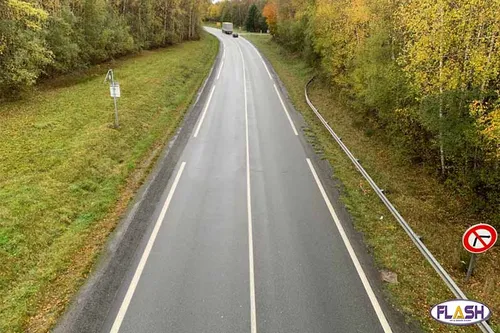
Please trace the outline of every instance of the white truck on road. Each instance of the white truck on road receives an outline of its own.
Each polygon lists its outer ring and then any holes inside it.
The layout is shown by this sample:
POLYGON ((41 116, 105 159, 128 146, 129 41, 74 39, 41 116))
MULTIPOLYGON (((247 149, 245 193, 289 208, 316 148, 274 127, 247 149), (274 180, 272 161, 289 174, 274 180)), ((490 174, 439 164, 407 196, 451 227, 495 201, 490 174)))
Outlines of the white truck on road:
POLYGON ((223 22, 222 25, 222 32, 226 34, 232 34, 233 32, 233 23, 231 22, 223 22))

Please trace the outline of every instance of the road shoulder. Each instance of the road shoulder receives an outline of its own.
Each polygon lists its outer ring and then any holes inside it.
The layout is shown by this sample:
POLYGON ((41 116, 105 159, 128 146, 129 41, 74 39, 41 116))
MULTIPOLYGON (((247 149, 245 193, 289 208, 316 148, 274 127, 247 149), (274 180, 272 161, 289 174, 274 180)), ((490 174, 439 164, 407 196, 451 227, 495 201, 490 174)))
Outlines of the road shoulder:
POLYGON ((221 61, 223 49, 219 46, 219 52, 206 79, 198 91, 196 99, 191 105, 185 115, 182 123, 173 137, 166 144, 150 174, 135 196, 134 200, 129 206, 128 210, 109 239, 91 275, 74 298, 71 305, 55 327, 54 332, 99 332, 105 320, 118 290, 124 279, 128 270, 143 239, 151 232, 156 206, 168 185, 176 165, 187 143, 210 92, 210 88, 217 74, 215 70, 221 61))

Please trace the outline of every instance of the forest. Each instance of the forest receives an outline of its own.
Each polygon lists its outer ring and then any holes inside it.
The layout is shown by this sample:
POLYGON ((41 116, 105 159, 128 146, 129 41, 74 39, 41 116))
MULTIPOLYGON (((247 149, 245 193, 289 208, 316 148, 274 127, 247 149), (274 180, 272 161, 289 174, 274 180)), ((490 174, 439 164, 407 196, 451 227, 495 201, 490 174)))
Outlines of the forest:
POLYGON ((500 204, 500 14, 500 0, 242 0, 211 2, 204 0, 0 0, 0 97, 8 97, 37 83, 40 79, 80 69, 127 54, 198 38, 201 18, 211 22, 230 21, 247 31, 264 32, 269 29, 275 41, 317 67, 320 78, 338 94, 339 100, 375 128, 383 131, 391 142, 410 162, 427 167, 455 190, 472 200, 474 209, 496 211, 500 204))
POLYGON ((232 22, 235 27, 244 29, 248 32, 267 32, 268 27, 266 18, 263 14, 263 10, 267 0, 239 0, 229 1, 225 1, 222 1, 211 3, 204 14, 204 20, 207 22, 232 22))
POLYGON ((500 0, 270 0, 260 8, 274 40, 293 53, 300 56, 317 69, 319 79, 335 93, 341 103, 360 118, 367 128, 382 134, 402 157, 410 163, 423 166, 470 202, 472 211, 492 213, 498 226, 500 195, 500 0))
POLYGON ((0 5, 0 97, 10 97, 38 82, 40 78, 47 77, 80 69, 124 55, 145 49, 158 48, 199 37, 201 14, 206 11, 207 2, 202 0, 26 0, 1 0, 0 5))

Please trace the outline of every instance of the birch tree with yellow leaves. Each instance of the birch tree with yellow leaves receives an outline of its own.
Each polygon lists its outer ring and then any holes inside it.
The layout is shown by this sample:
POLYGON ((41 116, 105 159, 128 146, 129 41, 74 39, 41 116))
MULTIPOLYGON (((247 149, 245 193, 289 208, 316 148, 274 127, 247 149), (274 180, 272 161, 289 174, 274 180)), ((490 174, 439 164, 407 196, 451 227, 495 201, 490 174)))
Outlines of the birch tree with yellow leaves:
POLYGON ((443 180, 462 193, 473 196, 475 206, 479 209, 500 206, 500 14, 500 0, 337 0, 295 1, 271 0, 276 7, 277 19, 274 39, 290 51, 304 54, 305 45, 311 45, 314 55, 319 58, 319 69, 333 90, 341 96, 344 104, 362 117, 368 117, 389 133, 388 137, 398 149, 408 154, 408 160, 422 163, 435 169, 443 180))
MULTIPOLYGON (((404 69, 411 78, 422 98, 438 98, 438 119, 430 118, 436 125, 440 134, 440 151, 441 171, 445 173, 445 146, 446 126, 454 120, 446 118, 449 114, 453 114, 453 110, 447 110, 445 106, 445 94, 454 93, 459 102, 457 107, 462 108, 471 101, 467 101, 467 93, 478 89, 480 93, 479 99, 483 97, 490 83, 498 77, 498 58, 493 55, 494 50, 498 50, 497 36, 500 28, 498 17, 498 1, 466 0, 453 1, 443 0, 418 0, 406 2, 404 6, 400 6, 398 20, 405 37, 405 49, 401 61, 404 69)), ((467 117, 466 113, 454 116, 467 117)))

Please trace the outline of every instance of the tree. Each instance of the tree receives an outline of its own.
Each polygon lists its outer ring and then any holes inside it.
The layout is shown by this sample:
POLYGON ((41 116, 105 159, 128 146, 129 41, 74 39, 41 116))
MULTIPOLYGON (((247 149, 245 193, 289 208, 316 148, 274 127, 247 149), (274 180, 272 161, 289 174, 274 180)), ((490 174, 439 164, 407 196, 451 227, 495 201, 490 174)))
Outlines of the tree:
POLYGON ((262 32, 267 32, 268 28, 267 21, 266 23, 266 18, 264 16, 260 16, 259 19, 258 23, 259 29, 262 32))
MULTIPOLYGON (((494 55, 494 51, 499 49, 500 22, 497 14, 500 7, 500 1, 468 0, 453 1, 447 0, 432 1, 428 0, 419 0, 400 7, 398 21, 406 38, 405 51, 401 59, 402 65, 424 100, 430 101, 431 109, 437 112, 424 114, 427 126, 438 132, 441 170, 444 175, 446 168, 445 151, 456 150, 460 144, 457 140, 457 136, 465 135, 462 128, 470 123, 467 96, 477 89, 483 96, 490 81, 498 78, 500 68, 499 57, 494 55), (434 99, 436 107, 431 107, 434 99)), ((450 159, 454 159, 455 153, 450 151, 450 159)))
POLYGON ((43 34, 43 26, 48 17, 48 13, 42 9, 37 7, 33 4, 22 1, 14 0, 5 1, 0 3, 0 91, 7 91, 12 92, 34 84, 42 72, 43 67, 52 62, 52 53, 47 49, 43 34))
POLYGON ((261 15, 256 5, 252 4, 249 8, 247 18, 245 23, 245 27, 247 31, 252 32, 258 31, 260 27, 259 24, 261 15))
POLYGON ((314 44, 315 51, 320 54, 323 68, 330 77, 333 83, 341 87, 346 85, 346 75, 352 59, 354 55, 353 49, 355 44, 355 37, 349 21, 348 10, 351 0, 338 0, 334 1, 326 0, 318 0, 314 14, 312 24, 313 33, 315 37, 314 44))
POLYGON ((207 11, 207 0, 30 0, 0 0, 0 93, 4 95, 34 85, 40 76, 55 75, 104 61, 146 48, 160 47, 190 39, 196 39, 199 35, 199 26, 202 13, 207 11))
POLYGON ((209 5, 207 13, 205 19, 209 20, 210 21, 218 21, 221 19, 222 7, 220 2, 216 3, 212 3, 209 5))
POLYGON ((498 87, 500 73, 500 0, 269 0, 262 10, 275 41, 290 51, 305 56, 312 65, 321 64, 318 69, 339 94, 346 105, 362 117, 391 133, 389 139, 400 148, 411 155, 411 159, 435 167, 447 182, 466 192, 475 194, 480 207, 487 207, 487 203, 500 204, 500 93, 498 87))
POLYGON ((263 11, 263 15, 266 19, 266 22, 272 35, 275 35, 277 27, 277 11, 276 6, 273 2, 269 2, 264 6, 263 11))

